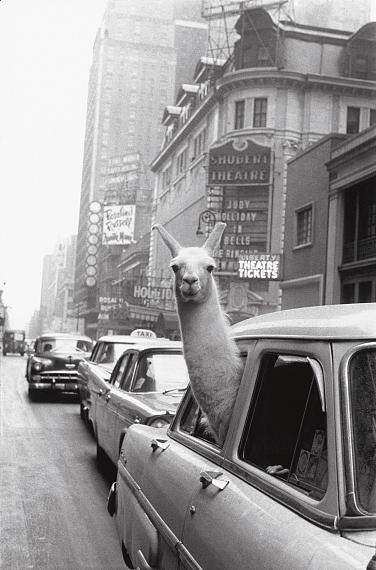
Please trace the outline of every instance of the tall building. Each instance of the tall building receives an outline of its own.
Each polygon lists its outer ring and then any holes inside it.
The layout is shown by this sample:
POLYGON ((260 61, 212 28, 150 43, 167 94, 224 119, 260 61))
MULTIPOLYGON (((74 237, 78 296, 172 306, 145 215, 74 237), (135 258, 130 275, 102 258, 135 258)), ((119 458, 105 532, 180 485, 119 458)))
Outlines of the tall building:
MULTIPOLYGON (((177 0, 110 0, 95 41, 89 81, 86 126, 75 276, 75 303, 77 308, 85 317, 87 326, 91 325, 93 336, 99 309, 98 268, 101 258, 101 217, 106 199, 108 172, 111 159, 139 152, 142 172, 146 169, 160 147, 163 138, 162 113, 166 105, 174 96, 176 77, 179 81, 188 79, 196 55, 206 47, 206 25, 201 21, 191 22, 189 15, 196 17, 201 0, 192 0, 188 3, 177 0), (88 264, 87 259, 96 259, 96 264, 88 264), (185 41, 189 33, 190 42, 185 41)), ((151 205, 152 177, 150 172, 148 194, 145 203, 151 205)), ((135 209, 136 226, 140 208, 135 209)), ((120 207, 121 197, 114 199, 120 207)), ((136 241, 141 235, 133 235, 136 241)))
POLYGON ((81 324, 78 319, 73 310, 73 281, 75 260, 76 244, 76 236, 68 236, 70 237, 59 240, 55 245, 53 253, 45 255, 43 261, 41 294, 39 314, 41 332, 53 331, 56 332, 73 332, 79 329, 81 324))

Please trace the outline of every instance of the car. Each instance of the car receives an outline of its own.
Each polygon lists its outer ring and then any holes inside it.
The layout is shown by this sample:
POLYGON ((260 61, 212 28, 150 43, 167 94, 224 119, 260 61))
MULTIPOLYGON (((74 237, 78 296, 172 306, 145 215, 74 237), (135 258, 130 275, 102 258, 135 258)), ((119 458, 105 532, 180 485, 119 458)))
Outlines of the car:
POLYGON ((34 353, 28 357, 26 368, 26 377, 28 384, 28 392, 31 399, 35 398, 36 394, 41 392, 46 393, 68 392, 78 394, 78 366, 81 361, 90 357, 93 345, 93 341, 88 337, 84 335, 61 333, 45 333, 37 338, 34 345, 34 353))
POLYGON ((100 465, 108 457, 116 467, 119 456, 122 441, 127 430, 132 424, 145 424, 160 427, 169 424, 186 389, 189 381, 187 369, 183 355, 181 342, 176 341, 144 342, 129 347, 119 359, 111 374, 110 381, 98 398, 93 419, 93 427, 97 445, 97 458, 100 465))
MULTIPOLYGON (((148 334, 152 332, 145 329, 137 329, 129 335, 108 335, 100 337, 96 342, 89 359, 81 361, 78 368, 80 411, 81 416, 91 429, 94 421, 96 402, 102 391, 107 389, 107 384, 110 378, 111 373, 118 359, 127 348, 134 344, 139 343, 142 338, 142 342, 153 342, 157 337, 148 334)), ((168 339, 158 339, 158 342, 165 341, 169 342, 168 339)))
POLYGON ((222 570, 233 568, 264 568, 279 570, 375 568, 376 514, 376 303, 299 308, 267 314, 238 323, 230 328, 245 365, 223 446, 217 444, 200 424, 200 412, 189 388, 181 402, 170 426, 157 430, 150 426, 134 425, 128 429, 121 448, 116 481, 112 486, 108 499, 108 511, 114 516, 124 559, 130 567, 148 568, 222 570))

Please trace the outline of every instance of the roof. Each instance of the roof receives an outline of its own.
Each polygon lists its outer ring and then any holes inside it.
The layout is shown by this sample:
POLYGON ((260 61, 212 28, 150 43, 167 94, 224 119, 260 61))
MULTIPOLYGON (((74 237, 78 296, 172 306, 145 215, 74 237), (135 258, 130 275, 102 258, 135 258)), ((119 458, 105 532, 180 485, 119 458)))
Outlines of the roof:
POLYGON ((82 334, 70 333, 57 333, 51 332, 49 333, 44 333, 35 338, 38 339, 54 338, 59 339, 71 339, 88 340, 92 342, 93 342, 91 338, 87 336, 82 334))
POLYGON ((142 341, 140 341, 140 336, 122 335, 106 335, 101 337, 96 341, 106 342, 130 344, 138 344, 141 342, 154 342, 162 341, 161 337, 156 339, 152 338, 142 338, 142 341))
POLYGON ((129 347, 129 349, 141 351, 146 350, 151 350, 161 352, 166 351, 183 352, 183 346, 182 342, 178 341, 171 341, 167 339, 161 340, 156 339, 152 342, 139 342, 129 347))
POLYGON ((297 338, 327 340, 348 340, 361 339, 376 340, 376 303, 361 303, 357 304, 330 305, 301 308, 275 312, 248 319, 232 326, 231 331, 234 336, 239 337, 274 338, 297 338))

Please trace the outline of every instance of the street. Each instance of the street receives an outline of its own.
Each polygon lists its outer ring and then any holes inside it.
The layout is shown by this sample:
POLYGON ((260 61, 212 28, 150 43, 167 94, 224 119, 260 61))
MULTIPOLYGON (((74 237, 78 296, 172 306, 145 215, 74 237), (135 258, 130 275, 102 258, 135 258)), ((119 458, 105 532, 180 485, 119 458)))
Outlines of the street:
POLYGON ((80 418, 78 402, 73 397, 57 396, 56 401, 50 398, 45 401, 30 402, 25 377, 26 357, 12 355, 5 357, 0 355, 0 570, 49 569, 125 569, 115 526, 106 509, 106 501, 111 480, 98 470, 95 457, 95 442, 80 418))

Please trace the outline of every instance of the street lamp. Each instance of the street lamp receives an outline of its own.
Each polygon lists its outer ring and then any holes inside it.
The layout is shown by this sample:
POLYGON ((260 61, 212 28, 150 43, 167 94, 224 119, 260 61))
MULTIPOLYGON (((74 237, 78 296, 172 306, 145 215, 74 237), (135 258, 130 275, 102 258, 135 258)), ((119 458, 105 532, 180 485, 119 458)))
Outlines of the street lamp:
POLYGON ((207 209, 200 213, 198 221, 198 226, 196 231, 196 235, 201 235, 205 234, 201 227, 201 223, 205 224, 206 226, 210 225, 214 225, 216 221, 216 213, 211 210, 207 209))

